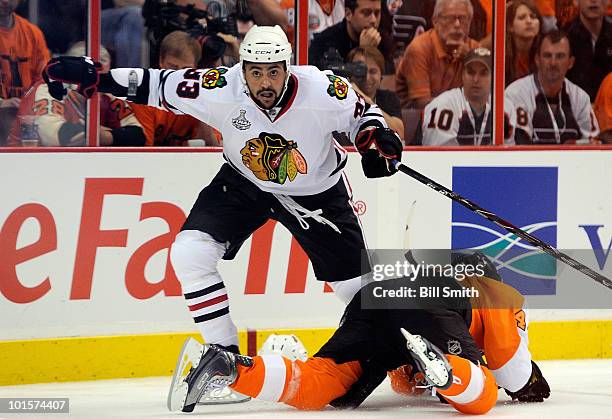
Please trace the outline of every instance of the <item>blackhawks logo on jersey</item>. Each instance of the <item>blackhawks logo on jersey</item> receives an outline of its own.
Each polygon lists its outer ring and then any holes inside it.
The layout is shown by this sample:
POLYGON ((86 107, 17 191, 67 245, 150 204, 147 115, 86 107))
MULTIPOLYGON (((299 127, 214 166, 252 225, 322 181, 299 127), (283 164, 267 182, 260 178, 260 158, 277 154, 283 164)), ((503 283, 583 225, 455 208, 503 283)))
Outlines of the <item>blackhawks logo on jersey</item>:
POLYGON ((348 86, 346 82, 339 77, 334 75, 327 75, 331 83, 328 88, 327 91, 330 96, 338 98, 340 100, 346 99, 348 92, 348 86))
POLYGON ((223 75, 229 70, 226 68, 220 67, 218 68, 214 68, 209 70, 203 75, 202 80, 202 87, 206 89, 210 89, 219 88, 226 86, 227 82, 223 75))
POLYGON ((293 141, 284 139, 281 135, 262 132, 259 137, 248 140, 240 152, 242 156, 242 161, 245 166, 250 169, 257 178, 261 180, 268 181, 280 184, 284 184, 288 177, 291 182, 297 177, 298 173, 303 174, 307 173, 307 162, 298 150, 298 145, 293 141))

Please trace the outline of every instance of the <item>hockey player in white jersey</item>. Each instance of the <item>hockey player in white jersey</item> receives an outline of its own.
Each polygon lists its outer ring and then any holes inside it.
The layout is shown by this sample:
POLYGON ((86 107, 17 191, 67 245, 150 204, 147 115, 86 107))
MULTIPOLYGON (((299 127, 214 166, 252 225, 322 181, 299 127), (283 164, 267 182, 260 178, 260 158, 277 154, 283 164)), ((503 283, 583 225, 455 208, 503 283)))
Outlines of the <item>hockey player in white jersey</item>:
POLYGON ((515 131, 515 144, 581 144, 593 142, 599 132, 598 124, 587 93, 564 76, 574 64, 574 60, 567 35, 560 31, 546 33, 541 39, 535 57, 537 71, 510 84, 506 89, 506 98, 516 106, 517 125, 515 131))
MULTIPOLYGON (((424 109, 421 129, 422 135, 422 145, 431 146, 450 146, 469 145, 474 146, 491 145, 492 122, 493 118, 491 106, 492 56, 488 49, 480 47, 470 51, 463 60, 462 87, 451 89, 442 93, 432 100, 424 109)), ((513 106, 507 100, 504 104, 504 136, 505 144, 514 144, 512 134, 515 123, 515 114, 513 106)))
POLYGON ((346 133, 355 143, 361 154, 363 170, 367 177, 389 176, 395 172, 389 160, 401 158, 402 145, 397 134, 387 128, 379 108, 369 105, 353 90, 345 79, 309 66, 290 66, 291 47, 280 27, 255 26, 247 34, 240 48, 240 63, 231 68, 172 70, 115 69, 107 76, 98 74, 92 61, 85 57, 62 57, 51 60, 44 72, 51 93, 60 98, 66 92, 63 83, 77 84, 80 92, 89 96, 97 90, 111 93, 134 102, 158 107, 180 114, 188 114, 216 128, 223 134, 223 153, 226 161, 212 182, 202 190, 171 250, 171 259, 190 311, 205 341, 238 352, 237 330, 230 316, 227 291, 217 269, 219 259, 232 259, 244 241, 269 219, 276 219, 291 232, 309 256, 317 279, 328 281, 338 297, 348 303, 361 286, 362 265, 361 254, 366 245, 342 170, 348 154, 332 137, 337 133, 346 133))

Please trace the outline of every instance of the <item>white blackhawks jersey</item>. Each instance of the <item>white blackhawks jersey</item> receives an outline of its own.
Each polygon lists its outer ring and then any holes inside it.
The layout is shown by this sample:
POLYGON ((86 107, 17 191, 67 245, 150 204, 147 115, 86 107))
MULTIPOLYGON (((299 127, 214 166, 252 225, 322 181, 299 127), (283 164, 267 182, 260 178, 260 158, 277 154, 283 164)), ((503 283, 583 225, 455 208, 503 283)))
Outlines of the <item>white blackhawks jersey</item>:
POLYGON ((345 16, 345 11, 344 0, 333 0, 326 2, 325 1, 323 6, 318 0, 309 0, 308 12, 309 16, 309 35, 312 39, 315 33, 319 33, 328 28, 342 21, 345 16))
POLYGON ((537 83, 535 73, 514 81, 506 89, 505 94, 507 99, 513 103, 516 109, 517 123, 515 133, 515 140, 517 144, 552 144, 573 143, 577 141, 586 142, 596 137, 599 132, 598 124, 592 108, 588 94, 579 87, 567 79, 564 80, 564 85, 556 99, 547 98, 537 83))
MULTIPOLYGON (((295 66, 291 67, 294 88, 286 93, 292 93, 284 108, 275 108, 276 113, 262 110, 255 104, 242 80, 240 64, 228 68, 172 70, 147 70, 150 76, 148 104, 180 114, 188 114, 214 127, 223 134, 223 151, 225 159, 244 176, 264 191, 289 195, 311 195, 327 190, 338 182, 347 158, 347 152, 335 141, 334 137, 346 135, 352 140, 363 123, 376 120, 386 127, 382 114, 376 106, 369 107, 345 79, 311 66, 295 66)), ((112 70, 115 81, 127 87, 125 69, 112 70)))
MULTIPOLYGON (((431 146, 485 145, 491 145, 492 121, 493 117, 489 99, 484 112, 480 117, 475 117, 465 96, 462 88, 455 88, 446 91, 437 96, 424 108, 422 124, 422 145, 431 146)), ((505 101, 504 106, 504 144, 514 144, 512 134, 516 121, 514 109, 510 102, 505 101)))

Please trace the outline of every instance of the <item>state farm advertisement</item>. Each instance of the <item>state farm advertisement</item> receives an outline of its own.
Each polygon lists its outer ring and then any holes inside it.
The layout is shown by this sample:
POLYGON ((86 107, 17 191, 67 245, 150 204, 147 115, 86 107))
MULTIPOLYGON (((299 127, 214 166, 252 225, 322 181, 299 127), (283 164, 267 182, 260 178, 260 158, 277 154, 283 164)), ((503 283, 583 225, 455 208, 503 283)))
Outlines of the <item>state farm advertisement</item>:
MULTIPOLYGON (((0 185, 0 340, 87 335, 144 333, 193 330, 192 322, 184 303, 178 281, 169 262, 168 250, 200 190, 208 184, 224 161, 220 153, 204 152, 132 152, 0 153, 0 169, 4 180, 0 185)), ((555 152, 404 152, 404 162, 446 186, 483 175, 460 167, 489 168, 485 176, 502 177, 508 167, 517 169, 511 176, 529 176, 528 168, 542 167, 558 193, 542 198, 542 205, 551 208, 549 219, 540 221, 555 225, 556 246, 592 250, 592 265, 605 267, 612 237, 612 201, 607 191, 612 190, 612 175, 609 163, 612 152, 555 152)), ((220 261, 219 270, 229 291, 231 315, 239 328, 277 328, 328 327, 336 325, 344 308, 323 283, 316 281, 305 253, 282 225, 269 221, 248 240, 233 261, 220 261)), ((362 175, 358 155, 351 153, 346 171, 353 190, 355 210, 360 214, 370 248, 401 248, 406 245, 423 248, 446 248, 460 236, 456 226, 467 224, 453 213, 452 201, 404 175, 370 181, 362 175), (404 229, 409 222, 408 242, 404 229)), ((491 184, 492 193, 504 193, 491 184)))

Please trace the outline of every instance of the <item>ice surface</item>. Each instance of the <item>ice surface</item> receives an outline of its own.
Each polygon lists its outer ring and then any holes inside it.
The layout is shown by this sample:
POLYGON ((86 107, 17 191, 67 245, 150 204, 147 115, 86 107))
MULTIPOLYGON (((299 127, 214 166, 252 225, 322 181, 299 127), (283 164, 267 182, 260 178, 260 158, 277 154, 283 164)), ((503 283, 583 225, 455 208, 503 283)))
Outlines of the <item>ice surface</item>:
MULTIPOLYGON (((319 412, 300 412, 288 406, 256 400, 240 404, 217 406, 200 406, 190 415, 168 412, 165 405, 170 376, 139 379, 124 379, 87 382, 56 383, 0 387, 0 397, 68 397, 70 401, 70 415, 62 414, 0 414, 1 418, 39 418, 43 419, 58 418, 173 418, 202 417, 226 419, 252 419, 286 417, 293 419, 312 418, 404 418, 409 419, 432 418, 459 418, 464 416, 433 398, 407 398, 394 394, 390 388, 388 382, 384 382, 359 409, 351 411, 339 411, 332 408, 319 412)), ((485 417, 502 418, 570 418, 575 419, 612 418, 612 360, 578 360, 574 361, 540 361, 539 364, 552 389, 551 397, 542 404, 521 404, 512 402, 501 389, 497 406, 485 417)))

